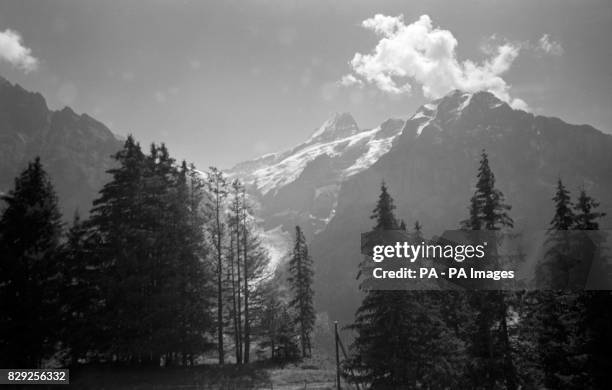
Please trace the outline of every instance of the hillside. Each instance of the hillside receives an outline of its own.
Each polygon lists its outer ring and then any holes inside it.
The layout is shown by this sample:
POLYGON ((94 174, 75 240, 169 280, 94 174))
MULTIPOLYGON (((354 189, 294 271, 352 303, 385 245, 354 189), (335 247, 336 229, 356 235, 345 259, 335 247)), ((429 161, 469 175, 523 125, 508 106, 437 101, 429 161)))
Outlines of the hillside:
POLYGON ((27 91, 20 86, 0 77, 0 192, 7 192, 12 188, 14 179, 25 167, 29 161, 38 156, 51 177, 59 197, 64 215, 69 219, 77 208, 81 214, 87 213, 95 196, 107 179, 106 171, 111 167, 112 161, 110 156, 121 148, 122 142, 105 125, 86 114, 77 114, 68 107, 58 111, 50 110, 42 94, 27 91))

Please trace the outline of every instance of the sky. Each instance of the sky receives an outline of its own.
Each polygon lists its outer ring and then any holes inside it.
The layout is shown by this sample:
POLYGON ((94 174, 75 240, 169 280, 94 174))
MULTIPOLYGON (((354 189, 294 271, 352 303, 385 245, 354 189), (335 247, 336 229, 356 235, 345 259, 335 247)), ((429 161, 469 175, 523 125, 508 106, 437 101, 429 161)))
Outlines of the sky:
POLYGON ((242 0, 216 1, 152 0, 95 1, 87 0, 0 0, 0 75, 29 90, 41 92, 52 110, 69 106, 79 113, 86 113, 108 125, 118 135, 132 134, 143 144, 166 142, 173 156, 193 162, 201 169, 214 165, 224 168, 266 153, 284 150, 301 143, 334 112, 350 112, 362 128, 374 127, 390 117, 407 118, 422 104, 456 88, 470 91, 489 90, 514 107, 542 115, 557 116, 570 123, 590 124, 605 132, 612 133, 612 1, 582 0, 505 1, 495 0, 438 1, 242 0))

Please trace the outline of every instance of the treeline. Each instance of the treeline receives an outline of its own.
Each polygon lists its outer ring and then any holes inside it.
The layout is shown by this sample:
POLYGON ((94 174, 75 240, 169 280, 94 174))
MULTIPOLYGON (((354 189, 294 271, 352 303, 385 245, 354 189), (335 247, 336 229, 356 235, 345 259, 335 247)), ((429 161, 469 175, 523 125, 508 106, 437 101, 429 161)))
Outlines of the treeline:
POLYGON ((109 170, 111 180, 101 190, 86 220, 82 220, 77 213, 70 227, 66 228, 59 210, 57 196, 40 160, 36 159, 16 178, 14 189, 4 196, 0 230, 0 366, 30 368, 52 364, 63 365, 102 363, 145 365, 194 365, 205 354, 216 348, 219 363, 224 364, 231 349, 235 364, 249 363, 255 345, 259 355, 269 346, 273 358, 293 358, 298 356, 298 343, 303 343, 302 354, 306 355, 314 319, 311 290, 312 268, 303 237, 298 228, 291 278, 292 294, 282 294, 278 277, 268 274, 268 256, 262 245, 244 185, 236 180, 230 182, 216 167, 203 174, 185 162, 177 164, 164 145, 152 145, 147 155, 130 135, 120 151, 114 155, 116 168, 109 170))
MULTIPOLYGON (((375 389, 436 389, 459 388, 482 389, 602 389, 608 386, 609 371, 612 365, 612 294, 608 291, 541 290, 537 291, 379 291, 366 289, 363 301, 350 328, 356 336, 351 348, 351 357, 343 366, 346 380, 375 389)), ((496 187, 495 177, 490 167, 487 154, 483 150, 478 171, 476 189, 469 203, 467 219, 460 222, 460 228, 468 230, 505 230, 513 227, 510 205, 505 202, 503 193, 496 187)), ((555 209, 549 232, 549 238, 556 237, 561 230, 599 230, 598 220, 605 214, 596 211, 598 203, 582 189, 575 205, 559 179, 557 192, 553 198, 555 209)), ((374 230, 406 229, 406 224, 395 217, 393 200, 383 182, 380 196, 373 214, 374 230)), ((559 261, 561 251, 550 251, 542 262, 559 261)), ((413 234, 417 243, 422 241, 421 225, 416 221, 413 234)))

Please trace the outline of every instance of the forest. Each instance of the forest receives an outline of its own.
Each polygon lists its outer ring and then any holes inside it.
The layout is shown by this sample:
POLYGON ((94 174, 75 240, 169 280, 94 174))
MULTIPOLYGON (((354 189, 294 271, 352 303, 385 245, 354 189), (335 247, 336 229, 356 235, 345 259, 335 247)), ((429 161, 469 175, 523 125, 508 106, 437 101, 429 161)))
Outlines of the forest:
POLYGON ((130 135, 122 149, 113 156, 117 166, 108 172, 111 179, 100 191, 87 217, 82 219, 77 210, 71 224, 65 224, 52 183, 44 169, 44 164, 38 157, 16 178, 13 190, 4 196, 0 228, 0 367, 63 367, 93 364, 148 367, 193 366, 201 363, 215 351, 218 364, 246 364, 255 359, 290 360, 311 354, 310 336, 314 322, 312 302, 312 264, 302 232, 296 227, 295 245, 281 291, 277 273, 269 268, 267 252, 262 245, 244 185, 237 180, 230 180, 214 166, 204 174, 185 162, 176 163, 164 145, 151 145, 148 155, 130 135))
MULTIPOLYGON (((0 367, 73 367, 97 364, 148 368, 187 367, 215 364, 249 365, 259 361, 299 361, 315 354, 314 265, 301 227, 295 227, 294 245, 286 263, 277 269, 271 269, 245 185, 213 167, 203 173, 185 162, 177 163, 164 145, 153 144, 147 154, 131 135, 114 158, 116 164, 85 219, 76 212, 70 224, 64 224, 53 185, 44 169, 44 162, 37 158, 15 179, 14 188, 4 197, 0 225, 0 367)), ((388 291, 363 288, 363 301, 352 324, 344 328, 353 335, 347 358, 342 362, 341 373, 345 382, 357 388, 388 389, 600 389, 606 386, 612 361, 612 299, 610 292, 560 289, 525 291, 388 291)), ((466 219, 457 223, 462 230, 497 230, 512 229, 511 207, 497 187, 487 154, 483 150, 477 174, 476 190, 468 203, 466 219)), ((551 217, 549 237, 560 246, 567 245, 559 233, 575 230, 599 230, 598 202, 582 190, 575 202, 559 178, 556 193, 552 195, 555 212, 551 217)), ((415 221, 412 229, 396 218, 394 202, 384 182, 372 216, 374 230, 409 230, 417 243, 425 242, 420 222, 415 221)), ((563 260, 554 253, 542 260, 540 278, 549 277, 549 264, 563 260)), ((363 278, 356 261, 355 274, 363 278)))

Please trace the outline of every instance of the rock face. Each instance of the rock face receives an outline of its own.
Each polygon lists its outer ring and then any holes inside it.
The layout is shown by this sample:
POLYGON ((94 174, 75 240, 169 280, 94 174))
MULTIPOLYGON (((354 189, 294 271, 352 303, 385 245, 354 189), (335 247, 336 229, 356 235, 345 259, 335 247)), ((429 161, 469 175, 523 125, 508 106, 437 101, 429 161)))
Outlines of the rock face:
POLYGON ((97 193, 108 178, 106 172, 111 166, 113 160, 109 157, 121 148, 122 142, 103 124, 85 114, 79 115, 67 107, 59 111, 50 111, 42 94, 27 91, 18 85, 14 85, 0 77, 0 191, 7 192, 12 188, 14 179, 34 157, 40 156, 44 167, 50 175, 59 197, 64 216, 69 219, 77 208, 81 214, 87 214, 97 193))
MULTIPOLYGON (((381 182, 385 180, 395 201, 397 215, 411 227, 416 220, 421 221, 426 235, 437 234, 446 229, 457 228, 461 220, 466 218, 469 199, 474 189, 480 152, 486 148, 499 188, 504 192, 517 228, 546 228, 553 214, 552 198, 557 177, 561 177, 575 197, 582 186, 601 202, 601 210, 609 214, 602 222, 602 228, 612 228, 612 137, 587 125, 570 125, 557 118, 539 116, 513 109, 490 93, 482 92, 471 94, 455 91, 446 96, 423 106, 403 124, 401 132, 394 130, 386 132, 384 123, 365 144, 370 151, 377 139, 386 139, 390 146, 381 153, 373 153, 363 168, 352 171, 345 166, 338 168, 339 161, 349 159, 350 152, 339 160, 333 149, 319 148, 320 152, 296 175, 282 174, 282 180, 265 181, 265 186, 259 185, 262 214, 275 225, 300 223, 306 220, 306 214, 312 215, 314 235, 310 245, 315 264, 316 302, 318 309, 345 323, 351 321, 361 298, 355 278, 360 255, 360 233, 369 230, 373 224, 369 217, 377 199, 381 182), (325 202, 333 205, 333 212, 326 218, 321 218, 329 207, 325 202)), ((273 178, 274 167, 300 150, 300 146, 292 153, 271 157, 250 174, 251 181, 273 178)), ((356 137, 365 132, 360 131, 348 137, 356 137)))

